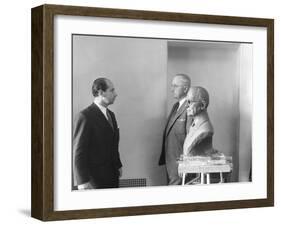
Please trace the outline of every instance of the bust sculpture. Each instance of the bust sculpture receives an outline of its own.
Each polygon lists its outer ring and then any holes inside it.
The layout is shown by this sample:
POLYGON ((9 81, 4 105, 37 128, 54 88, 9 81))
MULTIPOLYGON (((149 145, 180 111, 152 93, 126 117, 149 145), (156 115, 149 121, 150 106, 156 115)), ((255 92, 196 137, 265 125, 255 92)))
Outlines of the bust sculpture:
POLYGON ((207 110, 209 103, 209 95, 206 89, 202 87, 191 87, 187 95, 188 106, 187 111, 187 115, 193 119, 188 134, 187 134, 184 142, 183 151, 184 156, 210 156, 218 154, 218 151, 214 150, 212 143, 212 139, 214 132, 214 130, 208 115, 207 110))

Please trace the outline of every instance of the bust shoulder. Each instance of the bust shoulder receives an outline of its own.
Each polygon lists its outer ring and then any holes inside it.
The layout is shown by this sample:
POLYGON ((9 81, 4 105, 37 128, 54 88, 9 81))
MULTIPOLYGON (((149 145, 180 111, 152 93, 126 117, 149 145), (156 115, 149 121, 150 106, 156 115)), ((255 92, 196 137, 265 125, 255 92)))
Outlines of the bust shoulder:
POLYGON ((202 124, 200 127, 200 130, 203 132, 212 134, 214 133, 214 129, 212 124, 211 124, 210 120, 208 120, 203 123, 202 124))

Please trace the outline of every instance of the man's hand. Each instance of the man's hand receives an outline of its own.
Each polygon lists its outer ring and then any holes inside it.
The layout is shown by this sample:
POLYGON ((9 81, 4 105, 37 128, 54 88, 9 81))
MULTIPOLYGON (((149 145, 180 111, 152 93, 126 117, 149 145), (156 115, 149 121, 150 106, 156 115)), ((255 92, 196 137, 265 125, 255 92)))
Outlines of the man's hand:
POLYGON ((119 168, 119 178, 122 177, 122 168, 123 167, 119 168))
POLYGON ((82 184, 78 185, 78 190, 82 190, 93 189, 93 188, 90 182, 89 182, 82 184))

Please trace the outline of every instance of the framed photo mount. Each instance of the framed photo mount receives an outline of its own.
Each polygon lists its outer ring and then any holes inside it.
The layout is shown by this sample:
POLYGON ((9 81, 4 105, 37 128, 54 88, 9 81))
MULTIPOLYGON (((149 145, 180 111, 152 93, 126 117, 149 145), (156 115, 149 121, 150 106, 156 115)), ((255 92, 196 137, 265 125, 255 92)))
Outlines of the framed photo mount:
MULTIPOLYGON (((273 206, 274 202, 274 19, 269 19, 223 16, 162 12, 101 8, 54 5, 43 5, 32 9, 32 134, 32 194, 31 211, 32 217, 45 221, 57 220, 91 218, 153 214, 228 209, 273 206), (261 135, 266 144, 261 151, 253 149, 253 153, 257 152, 257 159, 263 159, 264 163, 264 171, 259 174, 254 166, 252 172, 256 179, 253 178, 252 184, 260 177, 264 177, 264 196, 233 199, 229 198, 214 200, 188 201, 184 200, 171 202, 167 201, 160 202, 148 200, 142 203, 135 195, 135 204, 133 198, 135 194, 131 194, 131 204, 122 204, 117 200, 112 207, 108 201, 106 205, 100 204, 82 208, 79 204, 75 209, 75 201, 70 209, 65 204, 63 208, 58 208, 56 204, 60 198, 60 193, 56 191, 60 180, 56 175, 60 167, 55 167, 58 162, 57 153, 62 151, 56 143, 55 138, 56 129, 60 128, 60 124, 55 125, 56 121, 56 113, 58 106, 56 102, 57 79, 58 76, 63 77, 58 68, 60 63, 57 51, 60 43, 56 41, 59 37, 62 26, 57 21, 60 17, 64 19, 71 18, 73 23, 66 23, 70 42, 65 41, 71 50, 73 34, 77 34, 77 30, 70 28, 85 24, 85 27, 89 27, 86 21, 92 19, 102 23, 123 23, 133 24, 146 27, 150 22, 153 28, 158 26, 165 30, 169 30, 170 26, 174 26, 176 30, 185 26, 196 27, 197 31, 204 30, 204 26, 213 26, 215 30, 220 27, 249 31, 256 28, 263 29, 266 35, 263 43, 265 51, 261 58, 265 60, 264 80, 257 84, 265 84, 263 96, 265 105, 261 107, 265 114, 260 118, 264 118, 265 133, 261 135)), ((136 30, 136 35, 119 33, 112 31, 110 36, 125 37, 142 37, 136 30)), ((108 36, 108 31, 97 32, 89 30, 88 35, 108 36)), ((179 33, 167 34, 167 40, 180 40, 179 33)), ((257 50, 259 46, 254 46, 253 59, 259 58, 257 54, 261 54, 257 50)), ((67 192, 74 193, 77 197, 84 192, 74 192, 69 188, 67 192)), ((187 39, 195 41, 202 40, 191 35, 187 39)), ((64 76, 71 78, 71 67, 64 76)), ((67 57, 71 63, 71 54, 65 50, 67 57)), ((253 78, 257 79, 255 72, 257 72, 256 67, 253 71, 253 78)), ((148 30, 148 37, 156 38, 154 33, 150 35, 148 30)), ((205 37, 212 33, 212 29, 206 32, 205 37)), ((201 39, 213 42, 215 38, 201 39)), ((106 199, 106 195, 101 192, 99 195, 106 199)), ((258 98, 253 91, 253 100, 258 98)), ((121 195, 126 200, 126 191, 121 195)), ((166 191, 167 187, 157 187, 166 191)), ((186 188, 181 188, 181 192, 190 192, 183 190, 186 188)), ((254 61, 255 68, 259 61, 254 61)), ((259 107, 252 114, 257 114, 259 107)), ((258 131, 253 127, 253 133, 258 131)), ((72 150, 63 150, 70 153, 72 150)), ((161 33, 158 38, 163 38, 161 33)), ((233 42, 239 42, 235 38, 233 42)), ((257 93, 259 85, 255 89, 257 93)))

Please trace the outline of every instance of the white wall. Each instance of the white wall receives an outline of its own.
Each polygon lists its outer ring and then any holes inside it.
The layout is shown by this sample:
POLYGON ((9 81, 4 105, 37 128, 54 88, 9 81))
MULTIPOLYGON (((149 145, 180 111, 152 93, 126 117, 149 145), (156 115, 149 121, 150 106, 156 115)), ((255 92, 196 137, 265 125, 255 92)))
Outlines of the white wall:
MULTIPOLYGON (((3 2, 0 9, 1 15, 0 57, 1 61, 0 91, 1 105, 0 117, 1 123, 1 151, 2 155, 0 167, 1 177, 0 208, 1 214, 0 225, 43 225, 43 223, 29 217, 30 213, 30 149, 31 145, 30 140, 30 39, 30 8, 45 3, 45 1, 20 1, 13 0, 3 2)), ((49 0, 48 3, 122 8, 181 12, 252 17, 262 17, 275 18, 275 87, 275 116, 281 115, 280 101, 281 91, 278 87, 281 85, 280 76, 280 63, 281 43, 277 40, 281 39, 280 28, 281 30, 279 2, 274 0, 260 1, 250 1, 238 0, 234 1, 224 0, 215 1, 211 0, 170 0, 166 1, 148 0, 137 1, 123 0, 109 0, 105 1, 95 0, 88 1, 84 0, 49 0)), ((280 222, 281 200, 281 180, 280 176, 281 168, 280 161, 281 157, 280 152, 281 144, 279 139, 281 126, 280 117, 275 117, 275 174, 275 191, 275 208, 258 208, 201 212, 124 217, 73 221, 65 221, 49 223, 47 225, 99 225, 103 226, 130 225, 170 225, 186 223, 197 225, 226 225, 230 226, 243 225, 276 225, 280 222)))
POLYGON ((161 153, 162 135, 166 120, 165 108, 166 108, 166 82, 167 43, 163 40, 131 38, 119 38, 75 35, 73 39, 73 117, 81 110, 92 103, 93 99, 91 92, 91 86, 93 81, 99 77, 106 77, 113 81, 118 96, 114 104, 108 107, 115 112, 120 130, 120 146, 119 144, 120 155, 123 165, 123 175, 121 179, 136 178, 146 178, 148 186, 165 184, 166 179, 164 167, 158 167, 158 161, 161 153))
POLYGON ((251 60, 253 56, 253 49, 251 45, 241 44, 239 50, 239 56, 240 54, 239 61, 240 67, 239 92, 239 111, 240 109, 239 116, 239 144, 238 148, 239 152, 239 181, 249 181, 249 173, 252 162, 252 145, 252 110, 253 107, 252 102, 252 89, 253 73, 252 68, 253 64, 251 60))

